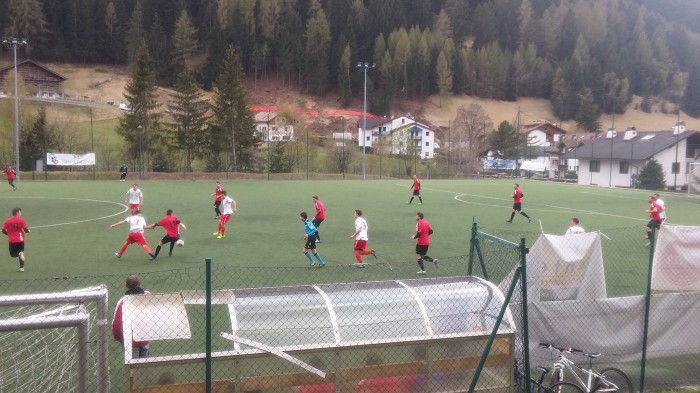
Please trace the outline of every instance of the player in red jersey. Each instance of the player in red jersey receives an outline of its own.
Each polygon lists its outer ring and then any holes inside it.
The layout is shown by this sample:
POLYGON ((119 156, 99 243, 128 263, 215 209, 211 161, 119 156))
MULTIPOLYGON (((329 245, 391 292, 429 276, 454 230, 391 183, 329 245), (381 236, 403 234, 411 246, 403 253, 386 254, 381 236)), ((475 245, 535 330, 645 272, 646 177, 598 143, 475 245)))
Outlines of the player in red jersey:
POLYGON ((9 248, 9 252, 11 257, 19 259, 19 272, 24 272, 25 257, 24 250, 25 234, 31 232, 27 226, 25 221, 22 217, 22 212, 21 208, 17 207, 12 209, 12 216, 5 221, 2 228, 2 233, 8 236, 9 248))
POLYGON ((16 173, 13 167, 11 166, 6 167, 8 168, 3 169, 3 173, 7 176, 7 180, 9 184, 13 189, 13 191, 17 191, 17 188, 14 184, 15 176, 16 178, 16 173))
POLYGON ((416 212, 416 219, 417 223, 416 228, 416 233, 411 237, 416 240, 416 245, 415 250, 417 262, 421 270, 416 273, 421 274, 426 274, 424 266, 424 261, 433 262, 436 267, 438 260, 426 255, 430 244, 430 236, 434 232, 430 224, 427 220, 424 220, 424 214, 421 212, 416 212))
POLYGON ((317 229, 316 238, 316 243, 321 243, 320 234, 318 229, 323 221, 325 220, 326 216, 326 210, 324 204, 320 200, 318 196, 315 195, 311 198, 315 205, 315 215, 312 220, 312 222, 317 229))
POLYGON ((513 202, 513 206, 510 219, 506 222, 512 223, 515 213, 518 212, 529 220, 527 221, 531 223, 531 219, 522 209, 522 204, 521 200, 524 195, 522 191, 519 187, 519 183, 514 183, 514 193, 512 194, 513 202))
POLYGON ((413 193, 411 198, 407 203, 407 204, 411 204, 411 203, 416 196, 419 198, 419 204, 422 204, 422 198, 420 194, 421 185, 420 181, 417 176, 418 175, 414 175, 413 178, 413 183, 410 189, 413 189, 413 193))
POLYGON ((222 192, 223 190, 221 186, 220 181, 216 181, 215 192, 209 196, 215 198, 215 201, 213 206, 216 214, 215 219, 219 219, 221 215, 220 206, 224 198, 224 196, 222 192))
POLYGON ((180 221, 178 217, 173 215, 173 209, 167 209, 165 217, 156 223, 147 226, 144 228, 152 229, 159 225, 164 228, 166 232, 166 234, 160 241, 157 246, 154 255, 156 259, 162 247, 165 243, 170 243, 169 256, 172 256, 172 252, 175 244, 180 238, 180 233, 179 228, 187 229, 186 225, 180 221))
POLYGON ((116 257, 120 258, 126 250, 129 245, 134 243, 140 245, 149 256, 149 260, 154 260, 155 256, 152 252, 146 241, 144 234, 144 230, 147 226, 145 219, 141 215, 141 211, 137 208, 132 215, 114 224, 110 225, 110 229, 124 224, 128 223, 130 227, 129 233, 125 241, 119 251, 115 253, 116 257))
POLYGON ((650 205, 649 209, 645 210, 646 213, 649 213, 651 218, 645 229, 647 234, 647 237, 652 243, 654 239, 653 234, 659 230, 661 226, 662 220, 661 214, 664 209, 657 203, 657 199, 654 195, 650 195, 648 199, 650 205), (654 232, 652 228, 656 230, 654 232))

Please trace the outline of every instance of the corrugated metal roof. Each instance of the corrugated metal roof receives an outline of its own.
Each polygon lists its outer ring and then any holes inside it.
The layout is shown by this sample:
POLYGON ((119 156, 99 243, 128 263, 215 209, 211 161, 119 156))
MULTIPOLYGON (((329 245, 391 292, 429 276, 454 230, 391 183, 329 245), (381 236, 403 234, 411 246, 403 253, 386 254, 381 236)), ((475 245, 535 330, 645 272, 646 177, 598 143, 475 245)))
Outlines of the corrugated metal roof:
POLYGON ((625 138, 626 131, 618 131, 614 137, 610 138, 606 137, 607 133, 601 133, 600 137, 593 139, 584 145, 574 149, 563 155, 562 158, 569 159, 611 159, 648 160, 660 152, 673 146, 678 142, 689 138, 695 135, 700 135, 700 132, 687 130, 677 135, 672 132, 673 131, 635 131, 636 135, 632 138, 629 133, 627 138, 625 138))

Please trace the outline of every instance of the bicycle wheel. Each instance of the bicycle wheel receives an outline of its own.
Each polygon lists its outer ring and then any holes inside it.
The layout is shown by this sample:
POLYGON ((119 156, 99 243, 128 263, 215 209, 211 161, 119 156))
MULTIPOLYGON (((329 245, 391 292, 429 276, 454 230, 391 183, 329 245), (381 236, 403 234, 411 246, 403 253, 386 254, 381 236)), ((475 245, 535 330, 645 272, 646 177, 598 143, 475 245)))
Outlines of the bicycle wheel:
POLYGON ((544 393, 586 393, 582 388, 577 385, 567 382, 560 382, 552 385, 548 387, 544 388, 544 393))
POLYGON ((558 367, 555 367, 552 371, 552 376, 550 380, 550 386, 563 382, 563 369, 558 367))
MULTIPOLYGON (((599 391, 604 390, 616 393, 634 393, 634 388, 630 378, 622 371, 616 368, 608 368, 599 372, 607 381, 612 382, 618 389, 610 390, 605 386, 594 391, 599 391)), ((604 385, 604 381, 599 381, 602 382, 604 385)))

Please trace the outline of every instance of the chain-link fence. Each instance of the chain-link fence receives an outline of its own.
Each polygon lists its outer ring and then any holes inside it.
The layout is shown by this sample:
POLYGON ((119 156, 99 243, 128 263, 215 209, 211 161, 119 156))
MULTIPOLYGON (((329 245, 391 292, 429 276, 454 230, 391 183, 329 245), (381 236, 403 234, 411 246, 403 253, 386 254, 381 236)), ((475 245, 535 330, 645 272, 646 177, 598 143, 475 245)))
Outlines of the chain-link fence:
MULTIPOLYGON (((124 276, 70 277, 2 282, 0 294, 57 293, 105 284, 109 292, 108 319, 98 318, 94 307, 84 310, 90 319, 90 362, 96 362, 98 343, 109 348, 110 392, 142 391, 201 391, 207 378, 207 352, 212 355, 211 379, 215 391, 325 392, 342 391, 374 392, 469 391, 475 373, 480 374, 475 390, 512 391, 515 366, 523 372, 529 355, 530 368, 553 365, 556 355, 537 346, 540 341, 604 354, 593 362, 594 369, 615 366, 629 375, 637 389, 652 390, 700 385, 700 338, 693 331, 699 320, 700 296, 695 288, 698 235, 691 230, 665 234, 663 228, 654 245, 644 234, 638 227, 566 236, 546 236, 536 233, 506 232, 495 235, 474 231, 468 256, 441 258, 439 267, 429 271, 431 277, 416 280, 390 268, 393 261, 368 266, 373 282, 356 282, 355 267, 341 265, 315 269, 290 267, 268 268, 214 266, 211 276, 211 308, 207 310, 207 273, 203 262, 195 268, 139 274, 141 287, 151 295, 123 297, 127 287, 124 276), (129 350, 125 353, 121 343, 111 338, 105 343, 98 334, 100 325, 110 325, 118 301, 124 301, 124 342, 129 350), (528 290, 512 285, 525 256, 528 290), (656 271, 653 285, 649 278, 649 267, 653 251, 656 271), (140 354, 145 341, 149 341, 148 358, 132 359, 140 354), (502 306, 510 293, 510 306, 499 325, 502 306)), ((51 385, 77 369, 70 363, 56 360, 56 353, 75 356, 75 333, 64 333, 54 340, 43 329, 6 347, 0 366, 0 381, 9 381, 8 361, 30 370, 22 378, 44 381, 48 372, 50 382, 35 391, 78 391, 74 384, 51 385), (17 359, 37 365, 44 357, 50 365, 29 367, 17 359)), ((6 311, 0 306, 0 320, 42 317, 52 310, 6 311)), ((99 391, 100 374, 92 370, 89 391, 99 391)), ((588 359, 570 355, 577 364, 586 365, 588 359)), ((59 311, 66 316, 77 311, 59 311)))

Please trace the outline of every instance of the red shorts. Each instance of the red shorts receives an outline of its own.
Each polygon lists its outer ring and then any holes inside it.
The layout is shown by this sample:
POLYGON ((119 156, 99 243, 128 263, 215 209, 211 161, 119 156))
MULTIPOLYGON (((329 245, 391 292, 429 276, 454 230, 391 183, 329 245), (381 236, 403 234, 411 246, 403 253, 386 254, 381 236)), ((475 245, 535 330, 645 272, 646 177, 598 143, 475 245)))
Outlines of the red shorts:
POLYGON ((367 245, 367 241, 365 240, 356 240, 354 243, 354 247, 353 245, 354 250, 360 251, 364 251, 366 249, 367 245))
POLYGON ((220 222, 225 224, 229 222, 231 214, 222 214, 220 217, 220 222))
POLYGON ((127 236, 126 243, 129 244, 135 244, 133 243, 140 245, 147 245, 147 243, 143 233, 129 233, 128 238, 127 236))
POLYGON ((130 204, 130 208, 131 210, 140 209, 140 204, 130 204))

